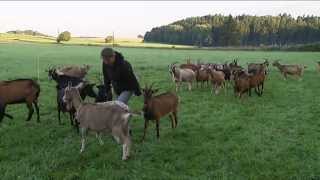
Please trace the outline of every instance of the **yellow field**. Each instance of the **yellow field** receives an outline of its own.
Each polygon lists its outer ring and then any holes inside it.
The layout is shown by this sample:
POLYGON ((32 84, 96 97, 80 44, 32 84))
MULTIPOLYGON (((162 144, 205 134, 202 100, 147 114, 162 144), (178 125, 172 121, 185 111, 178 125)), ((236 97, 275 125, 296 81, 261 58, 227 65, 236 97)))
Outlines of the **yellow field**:
MULTIPOLYGON (((142 39, 134 38, 116 38, 114 42, 115 46, 126 47, 141 47, 162 48, 194 48, 193 46, 177 45, 166 44, 154 43, 146 43, 142 42, 142 39)), ((16 34, 0 33, 0 43, 17 42, 23 42, 44 43, 56 43, 56 38, 54 37, 36 36, 28 35, 16 34)), ((76 45, 87 45, 92 46, 90 45, 99 46, 112 45, 112 43, 106 43, 104 42, 104 38, 90 38, 74 37, 69 41, 65 42, 64 40, 61 44, 76 45)))

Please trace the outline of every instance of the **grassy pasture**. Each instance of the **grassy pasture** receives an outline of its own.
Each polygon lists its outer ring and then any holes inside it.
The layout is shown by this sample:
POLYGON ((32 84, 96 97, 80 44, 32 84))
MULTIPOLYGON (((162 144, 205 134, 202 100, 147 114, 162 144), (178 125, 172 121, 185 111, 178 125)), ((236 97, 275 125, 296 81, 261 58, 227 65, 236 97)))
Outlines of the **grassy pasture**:
MULTIPOLYGON (((94 81, 101 68, 99 53, 102 47, 80 46, 66 46, 47 44, 26 44, 10 43, 0 45, 1 80, 20 78, 37 78, 37 59, 39 59, 41 92, 40 99, 41 124, 36 123, 35 117, 29 122, 25 122, 27 111, 25 105, 11 105, 6 111, 14 116, 14 120, 4 119, 0 126, 0 171, 1 179, 245 179, 320 179, 320 136, 319 105, 320 99, 318 95, 320 74, 315 72, 315 61, 320 59, 320 53, 292 52, 229 51, 177 50, 130 48, 118 48, 132 64, 140 79, 141 84, 156 82, 156 86, 161 88, 161 91, 174 90, 167 68, 168 64, 175 61, 182 62, 188 56, 210 62, 222 62, 238 57, 241 65, 251 62, 263 62, 262 58, 281 59, 285 63, 302 63, 308 66, 303 81, 299 82, 293 79, 283 81, 278 71, 273 66, 265 85, 265 91, 262 97, 253 96, 242 100, 235 98, 231 88, 217 96, 212 95, 208 88, 196 88, 191 92, 184 90, 178 93, 181 98, 181 106, 179 114, 179 123, 177 129, 171 130, 169 118, 163 118, 160 123, 160 141, 156 140, 154 123, 150 124, 146 140, 143 144, 139 142, 143 133, 143 118, 132 118, 131 123, 133 134, 132 158, 126 162, 121 161, 121 147, 109 136, 103 136, 105 144, 101 147, 93 135, 88 138, 86 151, 80 155, 80 138, 69 125, 68 116, 62 116, 64 125, 58 125, 55 98, 55 83, 48 81, 45 69, 51 65, 74 64, 92 64, 88 79, 94 81)), ((130 102, 131 109, 140 109, 142 105, 142 97, 134 97, 130 102)))

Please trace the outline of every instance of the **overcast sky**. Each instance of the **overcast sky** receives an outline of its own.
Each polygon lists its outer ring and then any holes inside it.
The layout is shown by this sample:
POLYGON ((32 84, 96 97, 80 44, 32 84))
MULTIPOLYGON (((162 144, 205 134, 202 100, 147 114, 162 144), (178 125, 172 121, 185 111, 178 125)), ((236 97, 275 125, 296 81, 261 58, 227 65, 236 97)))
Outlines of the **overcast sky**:
POLYGON ((11 30, 22 29, 20 30, 31 29, 44 33, 56 36, 58 29, 61 31, 66 30, 70 31, 73 36, 97 36, 104 37, 111 34, 114 30, 116 37, 135 37, 139 34, 143 35, 153 27, 169 24, 174 21, 193 16, 200 16, 219 13, 226 15, 230 14, 235 15, 243 14, 256 15, 277 15, 284 12, 289 13, 294 16, 303 15, 313 15, 320 16, 320 1, 157 1, 150 2, 148 1, 122 1, 118 2, 96 1, 55 1, 51 1, 39 2, 41 1, 28 2, 10 1, 6 2, 0 1, 0 32, 5 32, 11 30))

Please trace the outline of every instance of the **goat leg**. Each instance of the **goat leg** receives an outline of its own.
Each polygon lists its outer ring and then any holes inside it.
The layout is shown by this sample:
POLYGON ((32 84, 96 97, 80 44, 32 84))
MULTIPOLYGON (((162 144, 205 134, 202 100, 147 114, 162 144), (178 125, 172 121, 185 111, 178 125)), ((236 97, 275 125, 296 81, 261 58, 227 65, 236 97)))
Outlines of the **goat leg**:
POLYGON ((175 122, 175 129, 177 127, 178 121, 177 115, 177 111, 173 111, 173 114, 172 112, 175 122))
POLYGON ((127 160, 127 155, 126 157, 127 151, 127 145, 125 142, 122 146, 123 151, 122 154, 122 160, 127 160))
POLYGON ((40 123, 40 121, 39 108, 37 102, 32 103, 34 104, 36 110, 37 116, 37 122, 40 123))
POLYGON ((129 158, 130 154, 130 152, 131 140, 129 136, 128 136, 126 137, 125 137, 123 145, 123 153, 122 160, 127 160, 129 158))
POLYGON ((215 86, 213 82, 212 84, 212 89, 211 93, 213 94, 214 92, 214 88, 215 86))
POLYGON ((79 133, 79 123, 75 117, 73 117, 75 125, 75 127, 77 131, 78 135, 79 133))
POLYGON ((61 119, 61 111, 59 107, 58 108, 58 117, 59 125, 61 125, 62 124, 61 119))
POLYGON ((283 72, 284 80, 287 80, 287 75, 288 74, 284 73, 283 72))
POLYGON ((69 112, 70 123, 72 127, 74 125, 73 121, 73 117, 72 112, 69 112))
POLYGON ((80 153, 82 153, 83 152, 85 148, 85 144, 86 130, 85 128, 81 128, 81 146, 80 153))
POLYGON ((6 106, 0 105, 0 123, 2 121, 3 117, 6 117, 10 119, 12 119, 14 118, 10 115, 6 113, 5 114, 5 110, 6 106))
POLYGON ((179 84, 179 82, 175 82, 176 90, 176 92, 178 92, 179 84))
POLYGON ((159 118, 158 120, 157 118, 156 123, 157 137, 158 140, 160 138, 159 129, 159 118))
POLYGON ((104 143, 102 139, 101 138, 101 134, 98 132, 96 132, 96 138, 97 138, 100 145, 104 145, 104 143))
POLYGON ((5 111, 4 113, 5 109, 2 107, 0 107, 0 123, 5 115, 5 111))
POLYGON ((261 86, 261 91, 260 93, 262 96, 264 88, 264 83, 262 81, 261 86))
POLYGON ((255 86, 255 91, 258 96, 260 95, 260 93, 259 86, 257 86, 256 88, 255 86))
POLYGON ((150 120, 145 119, 144 130, 144 134, 142 139, 142 143, 143 142, 145 138, 148 125, 149 121, 150 120))
POLYGON ((33 103, 28 103, 27 101, 27 108, 29 109, 29 113, 27 118, 26 121, 30 121, 30 120, 32 117, 34 110, 32 104, 33 103))
POLYGON ((14 119, 12 118, 14 117, 6 113, 3 114, 3 115, 8 118, 10 119, 14 119))
POLYGON ((218 95, 220 90, 220 86, 217 85, 215 91, 215 95, 218 95))
POLYGON ((175 126, 175 124, 174 119, 172 114, 169 114, 170 119, 171 121, 171 125, 173 129, 175 126))

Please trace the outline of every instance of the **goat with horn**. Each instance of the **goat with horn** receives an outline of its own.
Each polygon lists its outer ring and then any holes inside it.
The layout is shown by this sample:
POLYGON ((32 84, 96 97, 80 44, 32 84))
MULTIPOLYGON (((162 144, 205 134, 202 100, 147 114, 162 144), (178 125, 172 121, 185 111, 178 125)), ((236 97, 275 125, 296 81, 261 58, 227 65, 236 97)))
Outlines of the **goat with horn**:
POLYGON ((144 141, 146 134, 147 128, 150 120, 155 120, 156 125, 157 137, 158 138, 160 137, 159 128, 159 126, 160 118, 169 114, 171 121, 172 128, 176 128, 178 123, 178 119, 177 115, 178 111, 179 99, 177 95, 175 93, 169 92, 162 93, 158 95, 154 95, 158 92, 158 89, 153 89, 153 83, 152 85, 148 87, 147 84, 143 90, 144 101, 143 112, 144 117, 145 121, 144 128, 144 134, 142 140, 143 141, 144 141))

